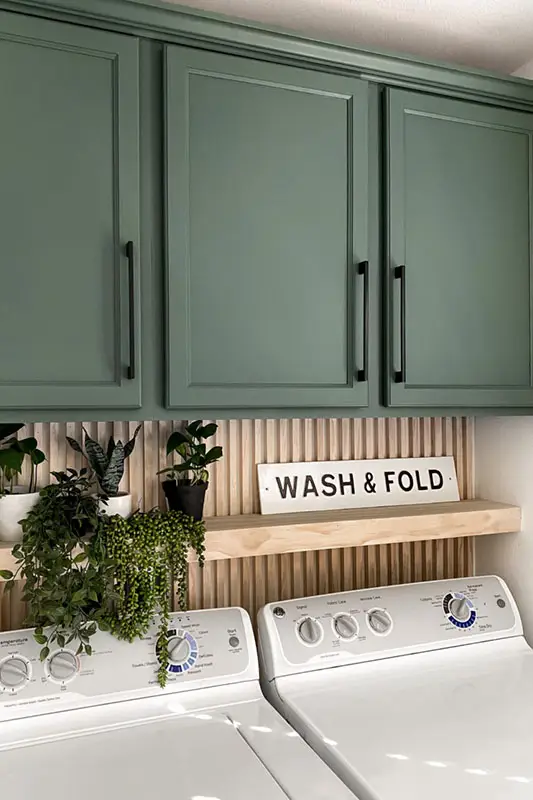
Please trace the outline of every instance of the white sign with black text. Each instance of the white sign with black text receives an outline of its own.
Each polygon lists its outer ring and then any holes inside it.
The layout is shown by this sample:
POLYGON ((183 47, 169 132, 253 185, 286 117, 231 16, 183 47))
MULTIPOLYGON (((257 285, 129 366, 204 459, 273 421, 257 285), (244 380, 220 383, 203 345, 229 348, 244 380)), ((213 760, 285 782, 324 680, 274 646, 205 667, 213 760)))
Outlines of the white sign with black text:
POLYGON ((460 500, 453 457, 418 458, 267 464, 258 464, 258 474, 261 510, 261 514, 275 514, 289 512, 428 503, 460 500))

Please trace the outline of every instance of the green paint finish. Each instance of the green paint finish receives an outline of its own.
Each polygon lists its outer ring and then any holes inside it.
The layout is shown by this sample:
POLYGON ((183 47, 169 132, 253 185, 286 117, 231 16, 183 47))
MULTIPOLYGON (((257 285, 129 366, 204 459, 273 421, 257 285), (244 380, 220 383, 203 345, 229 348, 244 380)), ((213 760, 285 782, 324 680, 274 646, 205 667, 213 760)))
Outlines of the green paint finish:
POLYGON ((357 262, 367 259, 368 86, 360 81, 195 51, 170 47, 166 51, 167 127, 167 400, 169 407, 364 406, 368 401, 368 382, 355 380, 363 361, 363 279, 355 274, 357 262))
MULTIPOLYGON (((138 407, 140 403, 140 362, 137 354, 136 380, 128 380, 129 350, 128 264, 125 255, 125 242, 132 239, 139 246, 138 125, 138 42, 132 38, 30 18, 0 13, 0 106, 2 110, 0 169, 2 188, 0 196, 0 227, 2 291, 0 295, 0 408, 138 407)), ((135 305, 139 304, 139 268, 137 264, 135 305)), ((140 336, 138 307, 135 335, 140 336)))
POLYGON ((390 275, 391 346, 388 376, 388 403, 393 406, 466 406, 505 407, 533 405, 532 363, 531 256, 531 215, 530 200, 533 175, 531 157, 533 116, 445 99, 392 90, 388 94, 389 265, 390 275), (393 280, 394 267, 405 264, 405 382, 395 384, 392 373, 401 366, 399 280, 393 280))

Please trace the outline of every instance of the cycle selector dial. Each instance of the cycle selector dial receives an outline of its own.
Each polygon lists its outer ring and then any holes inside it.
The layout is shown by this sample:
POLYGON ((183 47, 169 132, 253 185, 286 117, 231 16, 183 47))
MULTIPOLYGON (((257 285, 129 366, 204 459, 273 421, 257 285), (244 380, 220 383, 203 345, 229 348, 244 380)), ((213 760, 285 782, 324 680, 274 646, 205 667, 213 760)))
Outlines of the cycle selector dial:
POLYGON ((62 684, 66 684, 75 678, 79 670, 79 661, 75 654, 68 651, 56 651, 49 659, 47 665, 47 670, 48 676, 51 680, 62 684))
POLYGON ((342 613, 335 616, 333 623, 333 627, 336 634, 342 639, 348 641, 354 639, 358 633, 358 624, 351 614, 342 613))
POLYGON ((0 665, 0 687, 3 691, 16 692, 25 686, 29 681, 31 677, 31 668, 28 662, 24 658, 17 656, 13 656, 3 661, 0 665))
POLYGON ((477 612, 472 601, 460 592, 448 592, 443 599, 443 610, 448 619, 456 628, 463 629, 467 629, 473 626, 477 618, 477 612))
POLYGON ((383 609, 377 608, 369 611, 367 617, 368 626, 373 633, 382 636, 387 635, 392 630, 393 622, 389 613, 383 609))
POLYGON ((315 619, 309 616, 308 616, 301 619, 297 625, 297 632, 300 639, 303 643, 309 646, 313 646, 319 644, 323 637, 323 629, 320 623, 315 619))
POLYGON ((167 638, 166 645, 168 656, 168 664, 167 669, 170 674, 181 674, 189 670, 195 666, 198 656, 198 645, 195 639, 189 631, 178 629, 172 629, 167 632, 167 638))
POLYGON ((458 620, 464 622, 470 618, 470 608, 465 597, 453 599, 450 603, 450 613, 458 620))

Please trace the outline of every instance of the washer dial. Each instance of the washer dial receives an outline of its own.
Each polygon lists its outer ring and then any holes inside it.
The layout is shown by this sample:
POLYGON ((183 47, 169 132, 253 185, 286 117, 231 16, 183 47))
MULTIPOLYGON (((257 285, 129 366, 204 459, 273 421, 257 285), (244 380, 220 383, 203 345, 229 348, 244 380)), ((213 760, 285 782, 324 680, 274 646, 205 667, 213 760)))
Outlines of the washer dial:
POLYGON ((319 621, 314 618, 309 616, 304 616, 297 624, 297 635, 302 643, 308 646, 313 646, 317 645, 322 641, 324 634, 323 628, 319 621))
POLYGON ((167 640, 166 644, 168 653, 168 672, 174 674, 181 674, 186 672, 194 666, 197 660, 198 654, 198 646, 196 641, 192 635, 187 631, 180 629, 171 629, 167 631, 167 640))
POLYGON ((58 650, 49 657, 45 665, 45 669, 46 677, 53 682, 63 685, 65 685, 72 681, 78 674, 80 665, 77 657, 73 652, 66 650, 58 650))
POLYGON ((443 600, 443 610, 449 621, 456 627, 462 629, 470 628, 475 622, 477 618, 477 612, 472 601, 468 599, 465 595, 459 592, 448 592, 443 600))
POLYGON ((358 634, 358 623, 352 615, 347 613, 339 613, 333 619, 333 628, 338 637, 346 641, 350 641, 356 638, 358 634))
POLYGON ((386 636, 391 632, 393 625, 393 621, 389 613, 385 610, 381 608, 375 608, 368 611, 367 616, 367 622, 370 629, 374 634, 381 636, 386 636))
POLYGON ((31 666, 28 660, 19 655, 13 655, 0 662, 0 691, 4 692, 15 693, 21 690, 31 680, 31 666))

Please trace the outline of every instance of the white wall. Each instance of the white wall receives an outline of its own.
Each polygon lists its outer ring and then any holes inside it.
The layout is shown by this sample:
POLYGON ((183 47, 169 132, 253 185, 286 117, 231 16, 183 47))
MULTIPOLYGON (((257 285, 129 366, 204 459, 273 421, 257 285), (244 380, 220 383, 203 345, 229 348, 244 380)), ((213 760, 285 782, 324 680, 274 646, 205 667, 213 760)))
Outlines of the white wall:
POLYGON ((476 496, 519 505, 522 509, 522 532, 517 534, 505 534, 482 537, 476 540, 475 559, 477 575, 490 574, 500 575, 507 581, 518 603, 528 640, 533 646, 533 417, 476 418, 474 440, 476 496))

